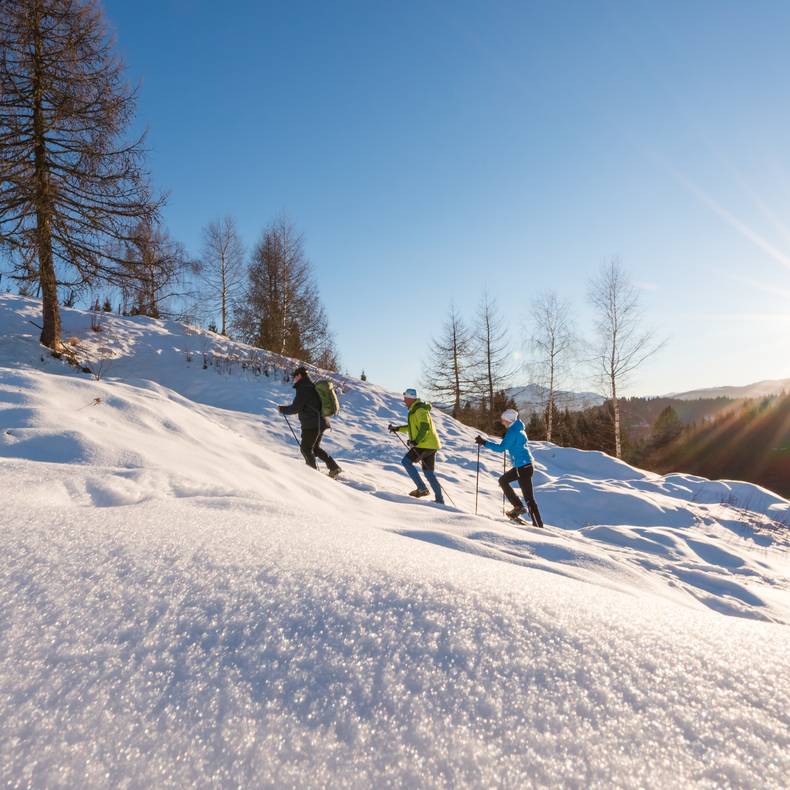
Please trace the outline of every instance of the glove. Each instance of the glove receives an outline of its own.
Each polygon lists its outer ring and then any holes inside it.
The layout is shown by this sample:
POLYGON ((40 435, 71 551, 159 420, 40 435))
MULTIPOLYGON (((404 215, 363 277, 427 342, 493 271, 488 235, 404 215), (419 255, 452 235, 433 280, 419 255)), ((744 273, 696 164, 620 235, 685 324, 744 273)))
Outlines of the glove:
POLYGON ((486 440, 481 436, 479 435, 475 437, 475 441, 477 445, 482 446, 484 445, 486 440))
POLYGON ((281 406, 278 406, 278 411, 282 414, 286 412, 287 406, 283 405, 279 405, 281 406))
POLYGON ((392 424, 388 424, 388 431, 392 433, 396 433, 398 432, 398 428, 392 424))
POLYGON ((415 440, 409 439, 407 442, 407 446, 411 448, 415 448, 417 446, 417 442, 415 440))

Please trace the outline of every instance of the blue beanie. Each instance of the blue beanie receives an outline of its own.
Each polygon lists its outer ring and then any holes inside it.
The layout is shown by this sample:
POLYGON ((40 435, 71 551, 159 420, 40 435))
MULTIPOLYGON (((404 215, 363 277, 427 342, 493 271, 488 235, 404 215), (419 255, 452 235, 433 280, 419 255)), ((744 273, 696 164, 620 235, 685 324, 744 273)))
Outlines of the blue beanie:
POLYGON ((413 399, 417 400, 417 390, 414 388, 408 388, 403 392, 403 396, 413 399))

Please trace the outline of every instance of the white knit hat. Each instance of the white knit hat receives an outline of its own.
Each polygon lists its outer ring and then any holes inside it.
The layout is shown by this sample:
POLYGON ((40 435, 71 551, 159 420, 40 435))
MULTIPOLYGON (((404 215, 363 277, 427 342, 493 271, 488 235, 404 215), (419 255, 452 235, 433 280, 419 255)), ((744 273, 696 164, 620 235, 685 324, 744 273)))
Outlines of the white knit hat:
POLYGON ((509 423, 513 423, 518 419, 519 415, 517 410, 510 408, 503 411, 501 415, 501 419, 509 423))

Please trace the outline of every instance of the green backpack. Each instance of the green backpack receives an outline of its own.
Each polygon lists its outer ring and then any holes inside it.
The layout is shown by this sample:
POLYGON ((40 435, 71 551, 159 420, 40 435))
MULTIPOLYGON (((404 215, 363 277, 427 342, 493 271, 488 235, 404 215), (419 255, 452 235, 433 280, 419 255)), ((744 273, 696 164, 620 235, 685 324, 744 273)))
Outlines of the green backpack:
POLYGON ((320 380, 315 383, 315 388, 321 400, 321 412, 322 416, 327 417, 336 415, 340 409, 340 403, 335 389, 334 384, 331 380, 320 380))

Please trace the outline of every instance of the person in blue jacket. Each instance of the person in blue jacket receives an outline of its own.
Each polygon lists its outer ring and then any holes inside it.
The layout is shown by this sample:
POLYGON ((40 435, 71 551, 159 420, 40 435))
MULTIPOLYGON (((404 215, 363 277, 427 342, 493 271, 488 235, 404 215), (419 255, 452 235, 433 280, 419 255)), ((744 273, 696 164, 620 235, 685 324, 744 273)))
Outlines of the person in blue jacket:
POLYGON ((534 472, 533 459, 528 445, 528 441, 524 425, 515 409, 506 409, 501 416, 501 422, 506 429, 506 433, 500 443, 489 441, 478 435, 475 440, 477 444, 497 452, 508 452, 513 463, 513 467, 499 478, 499 484, 513 508, 507 512, 508 517, 517 518, 528 511, 532 520, 533 525, 542 528, 543 524, 533 491, 532 478, 534 472), (526 505, 526 509, 510 485, 518 480, 526 505))

